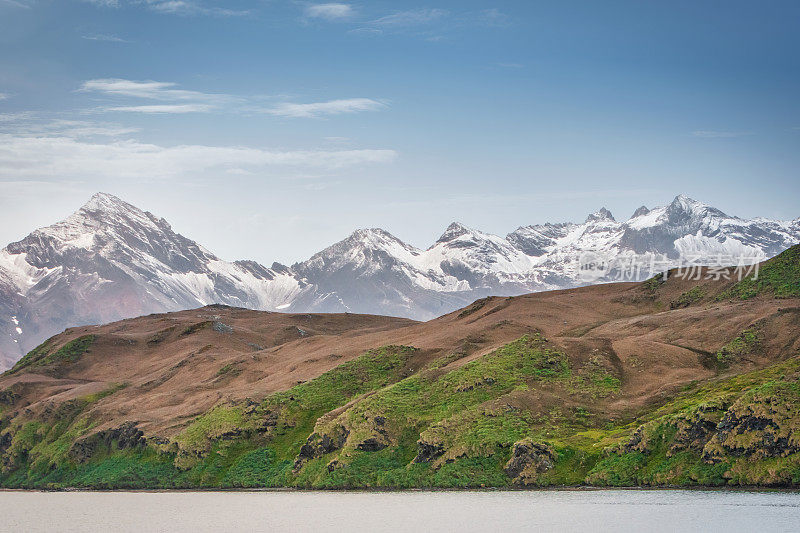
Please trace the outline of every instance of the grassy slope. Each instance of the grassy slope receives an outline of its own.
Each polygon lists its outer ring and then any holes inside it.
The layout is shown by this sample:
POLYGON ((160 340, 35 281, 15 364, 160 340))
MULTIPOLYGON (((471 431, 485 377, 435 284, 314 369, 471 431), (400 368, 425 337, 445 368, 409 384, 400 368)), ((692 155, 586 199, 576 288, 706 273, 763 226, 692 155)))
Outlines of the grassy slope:
POLYGON ((735 284, 731 289, 720 295, 719 299, 733 298, 738 299, 749 299, 761 294, 765 294, 779 298, 800 297, 800 246, 794 246, 763 264, 757 273, 753 273, 735 284))
POLYGON ((402 379, 403 367, 415 351, 407 347, 386 347, 368 353, 317 378, 257 404, 250 402, 221 405, 197 419, 171 442, 149 442, 147 446, 121 449, 116 441, 100 446, 87 462, 78 462, 69 452, 75 441, 92 428, 85 411, 104 394, 68 402, 47 420, 14 420, 1 434, 12 435, 3 455, 3 487, 242 487, 287 486, 331 488, 360 487, 439 487, 508 486, 514 482, 503 470, 515 443, 527 439, 550 446, 558 455, 553 467, 526 480, 535 485, 573 484, 620 485, 752 484, 783 485, 800 483, 800 453, 764 452, 762 444, 781 436, 794 444, 798 420, 794 415, 800 400, 800 358, 796 357, 763 370, 728 378, 682 394, 632 424, 618 425, 608 421, 593 421, 589 409, 591 399, 615 394, 620 383, 605 369, 571 368, 566 357, 539 338, 526 336, 479 360, 447 373, 435 367, 402 379), (715 429, 730 411, 771 413, 776 425, 772 436, 762 430, 720 440, 712 430, 695 444, 685 437, 704 424, 715 429), (586 399, 587 406, 567 410, 556 408, 537 415, 512 407, 509 398, 540 386, 586 399), (295 460, 309 435, 335 434, 337 427, 346 427, 349 436, 338 447, 295 466, 295 460), (426 462, 415 461, 420 441, 444 451, 426 462), (377 435, 385 441, 383 449, 361 449, 360 444, 377 435), (748 455, 742 452, 743 445, 756 451, 748 455), (380 427, 373 422, 377 416, 385 419, 380 427))

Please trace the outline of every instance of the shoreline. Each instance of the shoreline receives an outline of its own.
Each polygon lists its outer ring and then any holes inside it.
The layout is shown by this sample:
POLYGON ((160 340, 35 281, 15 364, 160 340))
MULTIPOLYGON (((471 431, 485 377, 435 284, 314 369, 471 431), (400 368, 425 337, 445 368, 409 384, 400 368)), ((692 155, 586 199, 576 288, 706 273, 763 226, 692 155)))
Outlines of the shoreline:
POLYGON ((404 489, 382 488, 353 488, 341 489, 278 487, 250 488, 176 488, 134 489, 116 488, 112 489, 92 488, 59 488, 55 489, 37 488, 33 489, 15 488, 0 488, 0 493, 22 492, 33 493, 351 493, 355 494, 374 493, 427 493, 504 492, 514 493, 523 492, 604 492, 608 491, 651 492, 671 492, 676 491, 709 492, 760 493, 800 493, 800 487, 769 487, 753 486, 731 487, 697 486, 686 487, 674 486, 636 486, 614 487, 579 486, 556 486, 554 487, 484 487, 462 488, 408 488, 404 489))

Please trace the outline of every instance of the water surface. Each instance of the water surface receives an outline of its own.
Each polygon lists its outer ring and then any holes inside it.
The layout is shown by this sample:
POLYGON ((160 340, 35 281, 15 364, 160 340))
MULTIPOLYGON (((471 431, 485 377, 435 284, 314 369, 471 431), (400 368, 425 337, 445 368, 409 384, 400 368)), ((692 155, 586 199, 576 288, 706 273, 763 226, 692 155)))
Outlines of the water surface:
POLYGON ((498 531, 716 531, 728 533, 742 531, 800 531, 800 494, 785 492, 754 492, 651 490, 601 490, 591 491, 353 492, 0 492, 0 529, 4 531, 105 531, 142 533, 148 531, 183 532, 230 531, 362 531, 379 532, 410 531, 455 531, 459 532, 498 531))

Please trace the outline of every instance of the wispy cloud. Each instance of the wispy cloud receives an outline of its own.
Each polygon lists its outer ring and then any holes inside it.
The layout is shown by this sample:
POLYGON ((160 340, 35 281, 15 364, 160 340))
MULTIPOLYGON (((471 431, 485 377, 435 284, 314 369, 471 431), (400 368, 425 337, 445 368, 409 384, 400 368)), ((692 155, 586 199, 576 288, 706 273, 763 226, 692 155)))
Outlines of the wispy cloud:
POLYGON ((506 14, 495 8, 475 11, 453 12, 438 8, 420 8, 393 12, 363 23, 359 28, 351 29, 349 33, 367 35, 398 34, 406 33, 420 36, 432 42, 446 40, 445 34, 464 28, 507 26, 510 22, 506 14))
POLYGON ((5 100, 9 98, 9 96, 8 95, 4 93, 0 93, 0 100, 5 100))
POLYGON ((348 19, 354 16, 355 12, 351 5, 342 3, 325 3, 321 4, 312 4, 307 6, 304 10, 304 14, 306 18, 315 18, 328 20, 332 21, 348 19))
POLYGON ((263 107, 263 99, 181 89, 176 83, 155 81, 139 81, 117 78, 87 80, 79 87, 79 92, 96 94, 109 99, 112 103, 100 107, 95 111, 159 114, 207 113, 224 110, 229 112, 260 113, 283 117, 310 118, 380 110, 389 107, 385 102, 368 98, 353 98, 307 103, 295 103, 287 102, 268 107, 263 107), (141 99, 159 103, 141 103, 141 99))
POLYGON ((82 35, 82 38, 86 40, 97 41, 110 42, 125 43, 129 43, 130 41, 111 34, 91 34, 87 35, 82 35))
POLYGON ((0 133, 11 134, 19 136, 51 136, 76 138, 99 137, 121 137, 140 131, 136 128, 123 126, 119 124, 101 121, 77 120, 53 118, 29 112, 0 114, 0 133))
POLYGON ((193 0, 84 0, 97 5, 112 8, 117 8, 123 5, 142 6, 154 11, 167 14, 186 15, 239 16, 249 15, 249 10, 237 10, 216 6, 210 5, 193 0))
POLYGON ((728 131, 706 130, 697 130, 692 132, 692 136, 700 138, 732 138, 748 136, 753 135, 753 132, 739 131, 728 131))
POLYGON ((146 81, 138 81, 115 78, 89 80, 83 83, 79 90, 81 92, 94 93, 113 98, 129 98, 160 101, 168 103, 153 105, 115 105, 102 107, 101 111, 113 111, 136 112, 154 114, 179 113, 205 113, 210 112, 226 104, 241 102, 243 99, 230 95, 215 93, 207 93, 176 88, 177 84, 170 82, 146 81))
POLYGON ((385 103, 375 100, 367 98, 351 98, 312 103, 284 103, 269 109, 264 110, 266 113, 278 116, 301 118, 315 118, 330 115, 348 114, 366 111, 377 111, 389 107, 385 103))
POLYGON ((152 114, 175 114, 198 113, 206 113, 213 110, 214 106, 203 104, 160 104, 158 105, 148 105, 126 106, 107 107, 103 108, 104 111, 113 112, 128 112, 152 114))
POLYGON ((442 9, 432 8, 417 9, 404 11, 399 11, 379 18, 371 22, 371 25, 378 26, 388 26, 392 27, 403 26, 412 26, 425 25, 442 19, 448 15, 448 11, 442 9))
POLYGON ((26 9, 30 9, 31 6, 27 3, 21 1, 13 0, 0 0, 0 5, 8 5, 14 7, 26 9))
POLYGON ((106 78, 89 80, 83 83, 79 90, 83 92, 99 92, 107 95, 122 96, 160 100, 213 100, 230 97, 226 95, 201 92, 174 88, 178 85, 172 82, 146 81, 139 81, 117 78, 106 78))
POLYGON ((232 169, 257 172, 271 167, 286 168, 334 170, 359 165, 389 163, 397 157, 396 151, 377 149, 276 151, 258 148, 193 145, 164 146, 131 140, 122 140, 105 143, 84 141, 65 136, 24 136, 0 133, 0 179, 82 179, 115 177, 121 179, 147 179, 186 176, 204 172, 216 172, 232 169))

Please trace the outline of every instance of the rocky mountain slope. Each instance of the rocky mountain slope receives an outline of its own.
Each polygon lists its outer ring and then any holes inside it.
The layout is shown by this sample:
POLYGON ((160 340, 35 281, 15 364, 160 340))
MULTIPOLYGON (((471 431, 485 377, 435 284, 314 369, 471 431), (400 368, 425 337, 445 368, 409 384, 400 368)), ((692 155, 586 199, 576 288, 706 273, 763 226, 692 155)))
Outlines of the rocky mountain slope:
POLYGON ((8 487, 430 487, 557 485, 800 485, 800 246, 796 246, 760 266, 759 275, 738 280, 731 270, 701 270, 699 278, 678 276, 675 271, 638 283, 606 284, 513 297, 489 297, 429 322, 368 315, 271 313, 216 306, 70 329, 37 347, 0 378, 0 485, 8 487))
POLYGON ((453 223, 428 250, 416 249, 380 229, 358 230, 348 238, 291 267, 275 264, 270 269, 251 261, 227 262, 172 230, 167 222, 108 194, 97 194, 84 207, 62 222, 39 230, 0 251, 0 368, 6 368, 46 338, 71 326, 105 322, 152 313, 181 310, 214 303, 261 310, 280 310, 290 312, 357 312, 428 319, 445 314, 488 295, 506 296, 623 279, 642 279, 686 259, 702 264, 728 264, 742 257, 751 263, 767 258, 800 241, 800 221, 742 220, 680 195, 668 207, 638 209, 628 221, 618 223, 605 208, 591 215, 581 224, 564 223, 522 227, 503 238, 453 223), (603 267, 587 278, 581 268, 588 256, 603 267))

